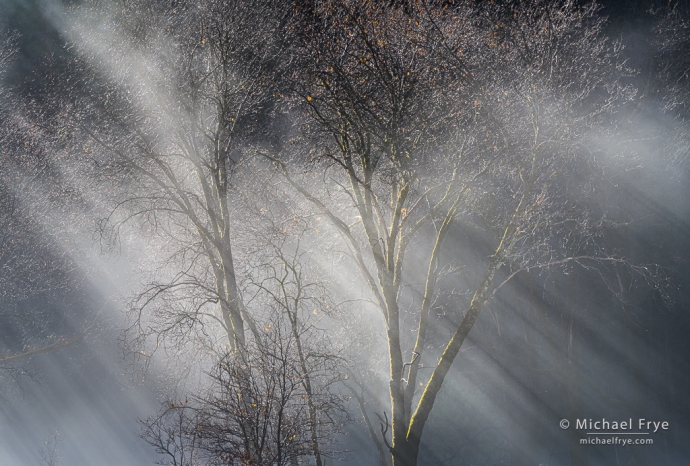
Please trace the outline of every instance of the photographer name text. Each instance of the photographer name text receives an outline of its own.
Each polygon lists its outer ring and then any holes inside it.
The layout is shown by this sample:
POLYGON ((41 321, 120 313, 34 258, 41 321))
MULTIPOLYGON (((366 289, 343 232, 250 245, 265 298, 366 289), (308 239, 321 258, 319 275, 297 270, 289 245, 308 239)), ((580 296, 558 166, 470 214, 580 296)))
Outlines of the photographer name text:
POLYGON ((610 421, 603 418, 601 420, 585 419, 576 419, 575 426, 575 430, 602 431, 623 431, 636 429, 648 433, 656 433, 656 432, 669 429, 669 421, 656 421, 640 418, 634 423, 632 418, 621 421, 610 421))

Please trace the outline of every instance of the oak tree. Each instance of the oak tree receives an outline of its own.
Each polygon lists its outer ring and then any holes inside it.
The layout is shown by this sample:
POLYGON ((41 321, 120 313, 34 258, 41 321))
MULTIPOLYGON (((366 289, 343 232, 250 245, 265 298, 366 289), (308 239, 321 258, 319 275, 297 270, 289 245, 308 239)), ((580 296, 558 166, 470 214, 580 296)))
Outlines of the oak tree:
POLYGON ((349 249, 381 317, 388 348, 391 435, 389 443, 387 419, 382 422, 383 437, 395 465, 417 464, 423 430, 454 360, 482 310, 503 285, 520 271, 580 261, 617 260, 596 248, 597 214, 576 198, 592 191, 593 133, 606 126, 617 103, 627 100, 633 92, 618 82, 623 69, 614 46, 604 38, 597 5, 578 6, 573 2, 528 2, 481 5, 426 2, 379 3, 355 1, 305 3, 297 16, 299 66, 293 70, 291 106, 302 110, 297 124, 300 131, 282 154, 264 152, 306 202, 328 219, 349 249), (448 237, 472 228, 491 240, 491 250, 467 284, 468 301, 452 313, 453 331, 445 340, 427 339, 432 308, 439 293, 440 271, 453 260, 446 244, 448 237), (414 339, 408 337, 405 287, 413 289, 422 300, 412 302, 417 323, 414 339), (418 371, 429 347, 438 350, 438 361, 427 378, 418 371), (304 172, 322 172, 325 185, 316 185, 304 172), (572 248, 567 237, 590 238, 572 248), (420 279, 420 261, 427 271, 420 279))

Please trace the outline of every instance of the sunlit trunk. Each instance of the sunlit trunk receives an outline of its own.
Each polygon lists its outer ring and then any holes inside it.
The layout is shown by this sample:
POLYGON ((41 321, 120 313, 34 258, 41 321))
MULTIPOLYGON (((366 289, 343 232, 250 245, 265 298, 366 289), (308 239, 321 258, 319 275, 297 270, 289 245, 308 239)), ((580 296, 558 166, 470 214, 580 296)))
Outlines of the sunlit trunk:
POLYGON ((405 452, 405 461, 415 461, 408 464, 416 464, 417 457, 423 431, 438 394, 452 365, 464 342, 474 325, 489 297, 489 292, 495 277, 504 262, 504 257, 511 249, 518 230, 515 219, 519 219, 525 210, 532 187, 529 183, 526 191, 522 196, 487 267, 485 274, 476 290, 470 303, 469 309, 465 311, 462 321, 446 346, 421 396, 416 409, 410 420, 406 439, 409 444, 405 452))

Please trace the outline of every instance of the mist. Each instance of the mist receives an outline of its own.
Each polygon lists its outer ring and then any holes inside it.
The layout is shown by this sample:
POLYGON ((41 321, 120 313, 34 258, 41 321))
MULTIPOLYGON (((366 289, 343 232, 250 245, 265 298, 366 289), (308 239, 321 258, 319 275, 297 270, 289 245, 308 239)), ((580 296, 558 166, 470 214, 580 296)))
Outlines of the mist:
POLYGON ((617 466, 690 464, 689 346, 690 182, 687 125, 690 10, 684 2, 498 2, 344 2, 105 1, 0 0, 0 465, 196 464, 617 466))

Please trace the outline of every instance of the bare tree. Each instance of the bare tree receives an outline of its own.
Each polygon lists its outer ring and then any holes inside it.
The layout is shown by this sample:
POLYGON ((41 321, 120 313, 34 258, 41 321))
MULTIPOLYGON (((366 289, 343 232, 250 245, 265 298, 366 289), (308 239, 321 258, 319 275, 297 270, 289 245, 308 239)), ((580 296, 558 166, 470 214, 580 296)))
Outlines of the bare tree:
POLYGON ((333 314, 337 309, 328 290, 323 283, 315 281, 309 282, 309 275, 314 276, 314 271, 310 271, 305 258, 309 251, 302 251, 298 235, 296 244, 288 245, 288 238, 277 236, 269 243, 270 249, 264 263, 259 266, 258 276, 253 285, 258 293, 265 294, 268 301, 267 305, 275 308, 281 319, 285 321, 290 332, 289 338, 294 342, 299 369, 307 403, 310 447, 316 466, 323 466, 324 449, 319 444, 321 436, 333 428, 333 418, 341 409, 335 399, 327 403, 318 400, 320 392, 341 380, 340 368, 343 364, 342 358, 336 357, 333 353, 333 348, 325 334, 325 329, 318 329, 311 321, 310 316, 333 314))
POLYGON ((218 361, 211 375, 212 383, 207 393, 195 396, 191 401, 167 403, 160 415, 143 421, 142 437, 170 460, 161 464, 187 465, 202 464, 292 465, 302 458, 313 456, 319 461, 324 452, 312 450, 325 431, 320 429, 316 435, 312 424, 311 403, 317 403, 324 408, 332 402, 332 396, 306 381, 310 378, 321 376, 310 367, 305 371, 302 358, 291 335, 292 329, 281 319, 266 327, 260 342, 248 341, 244 352, 239 356, 230 354, 218 361))
POLYGON ((168 402, 162 410, 157 415, 141 421, 142 427, 140 436, 153 447, 158 454, 165 455, 157 464, 173 466, 190 466, 201 464, 199 458, 203 453, 200 448, 200 440, 197 435, 200 431, 198 422, 199 418, 195 415, 194 410, 182 403, 168 402))
POLYGON ((162 240, 168 256, 158 274, 132 304, 137 317, 132 332, 142 337, 151 332, 163 337, 179 334, 181 328, 192 334, 204 325, 221 326, 235 350, 245 344, 245 323, 252 323, 244 308, 237 286, 236 267, 233 257, 232 175, 242 156, 245 145, 259 137, 265 122, 269 119, 282 64, 283 9, 275 2, 224 2, 211 0, 181 4, 174 2, 90 2, 71 11, 76 25, 66 32, 80 53, 72 71, 89 90, 87 95, 74 95, 69 110, 71 124, 89 139, 83 150, 93 154, 101 177, 113 178, 119 193, 112 215, 102 223, 104 237, 117 233, 126 221, 134 222, 162 240), (153 307, 157 327, 142 326, 142 311, 153 307))
POLYGON ((615 106, 633 94, 617 81, 624 70, 617 61, 616 49, 603 36, 597 5, 579 7, 573 2, 527 2, 496 5, 441 5, 431 2, 381 4, 361 1, 317 2, 308 2, 300 12, 300 66, 294 71, 292 104, 301 109, 300 134, 291 140, 296 150, 278 155, 265 153, 299 194, 327 218, 346 243, 382 316, 388 348, 391 435, 387 443, 388 419, 382 419, 383 438, 396 465, 417 464, 421 436, 442 385, 462 345, 485 305, 518 271, 562 265, 576 260, 589 266, 604 262, 626 262, 607 253, 597 246, 599 212, 592 212, 584 200, 592 189, 594 155, 592 133, 606 125, 615 106), (467 308, 453 312, 454 331, 445 342, 426 340, 432 306, 438 293, 439 272, 450 260, 443 244, 453 228, 481 230, 492 241, 491 252, 480 260, 482 271, 469 281, 467 308), (415 340, 405 338, 403 288, 421 281, 416 317, 418 322, 415 340), (417 371, 428 347, 437 348, 441 356, 427 379, 417 371), (303 172, 322 171, 328 185, 321 187, 305 179, 303 172), (429 269, 420 280, 418 264, 422 254, 429 269), (574 247, 567 238, 581 238, 574 247), (412 250, 415 260, 406 259, 412 250))
MULTIPOLYGON (((599 169, 597 139, 610 125, 615 108, 634 94, 618 80, 627 71, 619 61, 617 46, 603 38, 603 23, 594 4, 579 6, 570 0, 488 4, 428 2, 306 1, 284 6, 281 2, 203 1, 185 3, 164 2, 88 3, 71 11, 76 25, 67 32, 79 55, 73 73, 88 95, 73 90, 65 105, 72 126, 89 139, 74 148, 95 162, 96 175, 116 191, 112 215, 102 223, 101 239, 116 241, 134 224, 156 239, 153 277, 132 302, 136 322, 129 330, 128 348, 150 335, 177 353, 193 340, 201 352, 224 356, 220 339, 226 340, 238 357, 219 363, 213 376, 217 393, 196 399, 197 421, 178 411, 176 421, 149 423, 154 446, 181 463, 181 443, 199 449, 178 425, 217 433, 200 441, 210 458, 292 462, 295 447, 322 463, 319 424, 330 412, 314 401, 316 385, 327 386, 329 381, 313 376, 314 359, 305 349, 315 337, 304 313, 332 291, 312 280, 299 241, 279 236, 285 222, 258 175, 262 168, 254 153, 271 162, 299 199, 299 207, 330 221, 329 235, 313 235, 307 241, 344 250, 356 268, 366 292, 350 296, 377 313, 379 328, 387 344, 389 411, 381 416, 380 435, 373 427, 362 390, 351 387, 382 458, 387 450, 396 465, 417 464, 423 431, 451 366, 484 307, 518 273, 578 263, 585 269, 628 264, 604 248, 605 214, 590 202, 599 169), (265 412, 287 406, 305 415, 295 426, 296 444, 281 443, 287 424, 276 425, 265 412), (452 333, 431 332, 441 294, 454 294, 454 309, 446 314, 452 333), (255 373, 259 361, 285 351, 294 360, 271 367, 276 374, 255 373), (274 401, 276 383, 294 372, 301 383, 284 387, 287 399, 274 401), (236 228, 241 215, 253 215, 274 229, 264 236, 251 220, 236 228), (485 237, 486 251, 465 239, 469 231, 485 237), (267 202, 258 210, 241 211, 248 198, 267 202), (238 251, 260 255, 258 262, 236 260, 238 251), (240 294, 239 268, 243 266, 248 302, 240 294), (450 252, 449 239, 461 245, 462 254, 450 252), (439 358, 427 373, 419 370, 424 363, 439 358), (237 249, 244 239, 262 244, 237 249), (253 336, 245 339, 245 324, 253 336)), ((648 269, 629 267, 647 279, 648 269)))

